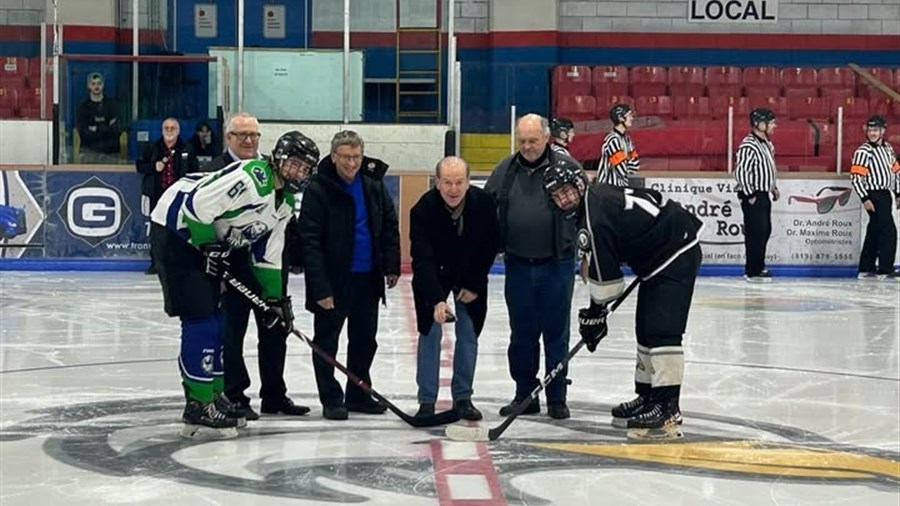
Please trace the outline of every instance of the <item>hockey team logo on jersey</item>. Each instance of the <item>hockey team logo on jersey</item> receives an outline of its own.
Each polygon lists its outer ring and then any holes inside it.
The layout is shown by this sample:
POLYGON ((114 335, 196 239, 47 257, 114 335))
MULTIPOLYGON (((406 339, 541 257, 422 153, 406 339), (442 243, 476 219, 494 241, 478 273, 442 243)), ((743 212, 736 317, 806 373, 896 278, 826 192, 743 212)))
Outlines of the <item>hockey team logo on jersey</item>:
POLYGON ((82 240, 90 245, 95 246, 119 234, 124 225, 131 216, 131 212, 119 190, 96 176, 92 177, 80 184, 70 188, 57 211, 69 234, 82 240))
POLYGON ((266 186, 268 183, 268 175, 266 171, 263 166, 256 165, 252 169, 252 175, 256 180, 258 185, 262 187, 266 186))

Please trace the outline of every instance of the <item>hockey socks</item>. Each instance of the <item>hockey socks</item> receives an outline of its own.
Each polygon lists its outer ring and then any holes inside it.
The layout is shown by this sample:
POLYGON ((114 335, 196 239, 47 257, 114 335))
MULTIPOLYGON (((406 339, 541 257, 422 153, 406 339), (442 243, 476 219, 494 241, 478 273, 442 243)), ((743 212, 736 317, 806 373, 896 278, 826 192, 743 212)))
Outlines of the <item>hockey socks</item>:
POLYGON ((181 350, 179 357, 179 367, 182 377, 182 381, 188 398, 207 404, 212 402, 216 394, 224 389, 221 356, 221 322, 216 316, 206 318, 182 319, 181 350))

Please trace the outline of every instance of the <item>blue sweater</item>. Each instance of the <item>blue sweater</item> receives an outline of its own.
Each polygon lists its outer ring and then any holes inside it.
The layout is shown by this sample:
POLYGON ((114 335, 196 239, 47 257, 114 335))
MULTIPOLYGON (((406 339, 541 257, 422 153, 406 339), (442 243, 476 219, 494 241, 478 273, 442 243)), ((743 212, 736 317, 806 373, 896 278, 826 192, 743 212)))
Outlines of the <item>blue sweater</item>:
POLYGON ((347 184, 341 179, 341 183, 345 190, 353 197, 355 209, 355 234, 351 267, 351 272, 358 273, 372 272, 372 246, 371 237, 368 226, 368 221, 367 212, 361 178, 358 172, 352 183, 347 184))

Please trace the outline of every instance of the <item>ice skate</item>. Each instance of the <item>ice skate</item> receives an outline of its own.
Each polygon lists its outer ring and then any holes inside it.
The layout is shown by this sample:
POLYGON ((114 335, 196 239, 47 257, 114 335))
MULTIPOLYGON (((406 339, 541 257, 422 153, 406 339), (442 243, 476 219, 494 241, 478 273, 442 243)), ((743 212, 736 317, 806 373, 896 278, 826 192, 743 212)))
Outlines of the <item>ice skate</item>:
POLYGON ((647 396, 639 395, 634 400, 621 403, 617 407, 612 408, 611 413, 613 418, 611 423, 613 427, 624 429, 627 425, 628 420, 639 414, 643 413, 652 408, 652 404, 647 396))
POLYGON ((682 417, 677 401, 671 400, 652 404, 649 409, 627 420, 627 438, 635 440, 668 440, 682 438, 683 434, 681 430, 682 417))
POLYGON ((237 433, 238 419, 227 417, 217 409, 214 402, 204 404, 196 400, 188 399, 182 417, 184 425, 180 435, 185 438, 193 439, 206 437, 214 439, 227 439, 237 437, 237 433))

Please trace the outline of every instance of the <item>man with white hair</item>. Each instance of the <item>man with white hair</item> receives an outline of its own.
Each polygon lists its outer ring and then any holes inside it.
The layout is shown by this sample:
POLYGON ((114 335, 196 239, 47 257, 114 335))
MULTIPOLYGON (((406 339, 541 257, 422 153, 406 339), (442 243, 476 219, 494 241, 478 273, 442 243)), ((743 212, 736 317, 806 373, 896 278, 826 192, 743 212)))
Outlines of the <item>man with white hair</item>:
MULTIPOLYGON (((552 150, 549 145, 550 127, 547 119, 535 114, 528 114, 518 120, 515 131, 518 151, 500 162, 494 169, 484 189, 496 199, 506 273, 505 294, 511 329, 508 357, 510 374, 517 386, 511 403, 500 410, 501 416, 506 416, 537 387, 540 355, 539 342, 543 335, 546 371, 554 368, 567 353, 569 340, 569 316, 574 283, 576 222, 552 204, 543 184, 543 172, 560 160, 569 161, 583 175, 580 165, 570 157, 552 150)), ((546 388, 548 415, 556 419, 567 419, 570 415, 566 402, 567 385, 566 372, 564 369, 546 388)), ((539 399, 535 399, 523 413, 532 414, 540 412, 539 399)))
MULTIPOLYGON (((147 146, 140 157, 136 161, 136 166, 138 173, 142 174, 142 205, 143 213, 146 217, 155 206, 163 192, 185 174, 198 171, 198 162, 191 146, 180 139, 180 124, 176 119, 171 117, 164 120, 161 127, 162 135, 156 142, 147 146)), ((151 275, 156 274, 156 269, 153 263, 153 256, 151 251, 151 263, 145 273, 151 275)))

